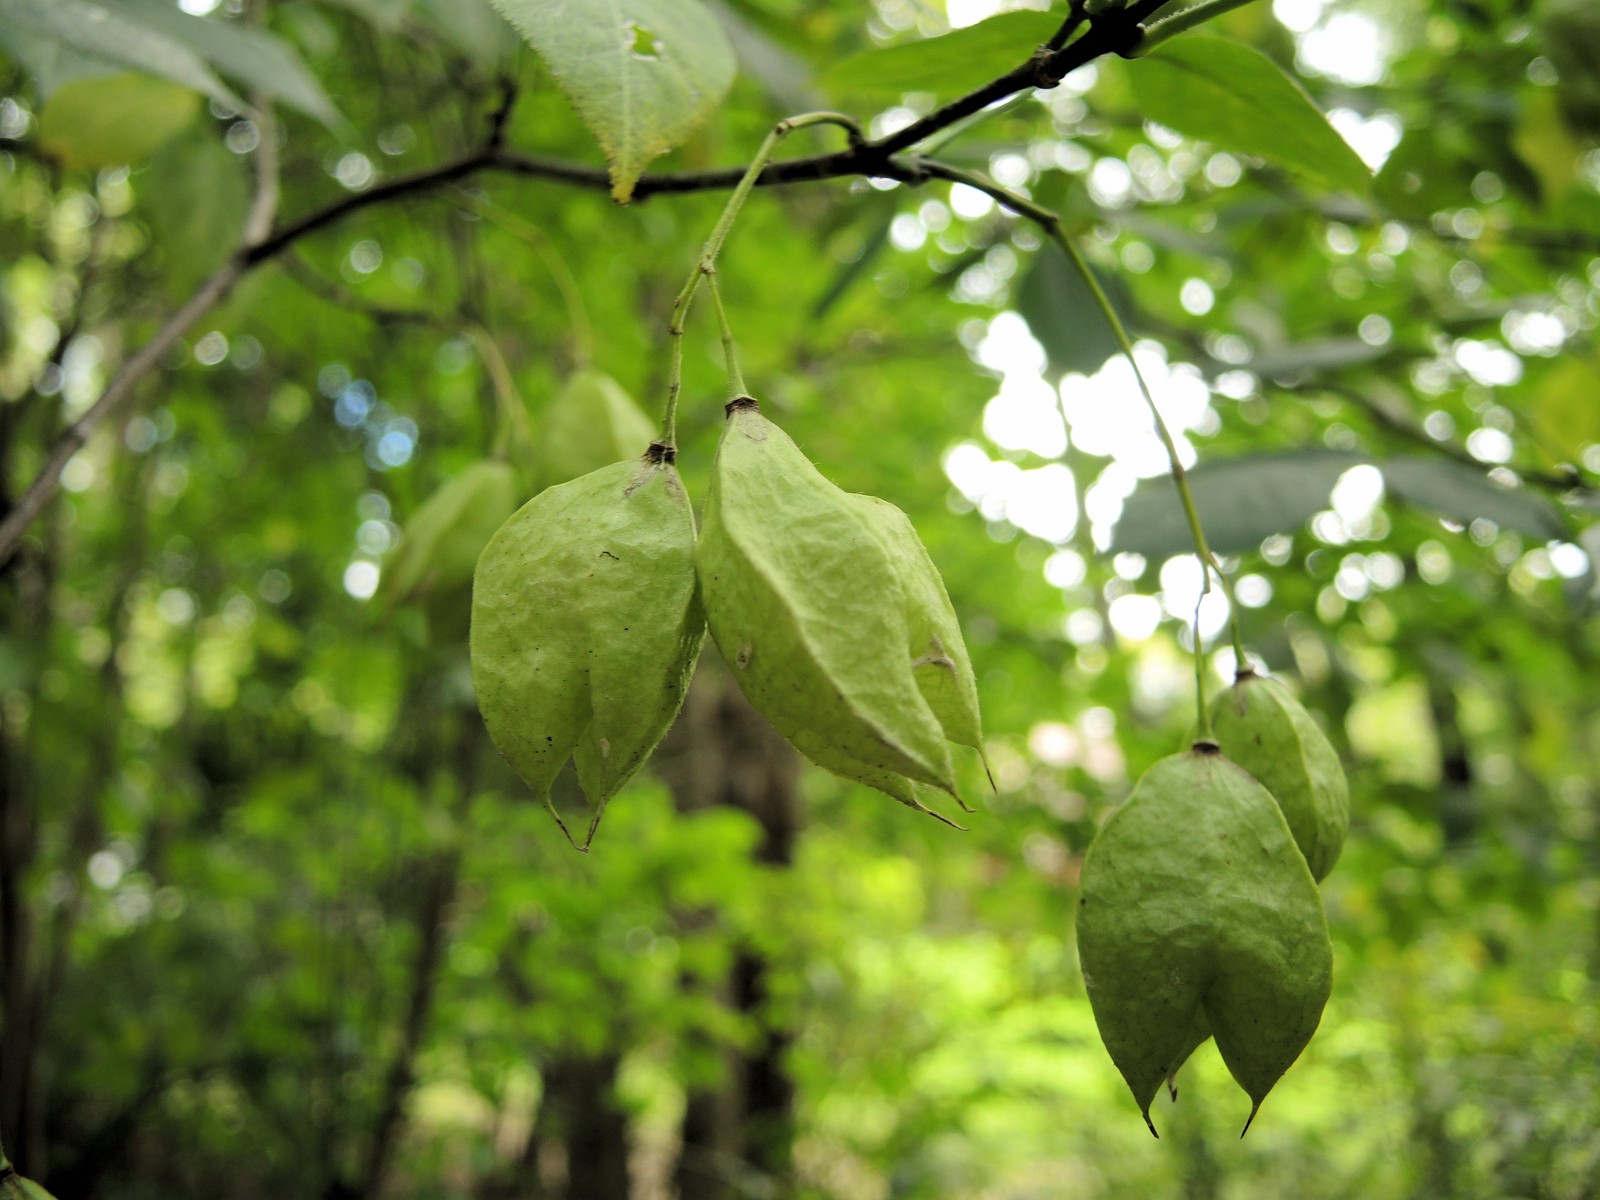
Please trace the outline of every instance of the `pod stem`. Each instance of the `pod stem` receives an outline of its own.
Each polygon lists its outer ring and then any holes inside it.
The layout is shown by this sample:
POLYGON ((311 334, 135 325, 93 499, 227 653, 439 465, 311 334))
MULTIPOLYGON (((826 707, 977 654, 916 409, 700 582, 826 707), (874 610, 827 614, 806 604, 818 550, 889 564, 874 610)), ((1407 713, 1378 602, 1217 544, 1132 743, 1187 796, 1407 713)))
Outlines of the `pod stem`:
MULTIPOLYGON (((860 126, 849 116, 838 112, 820 111, 789 117, 777 123, 767 135, 729 198, 688 278, 673 305, 668 329, 672 342, 667 399, 663 415, 661 442, 675 448, 677 407, 682 384, 683 338, 686 320, 701 281, 713 276, 718 255, 742 207, 780 142, 794 130, 822 124, 831 124, 844 129, 853 145, 864 141, 860 126)), ((725 349, 731 345, 731 337, 723 321, 725 349)), ((730 375, 735 376, 736 367, 730 366, 730 375)))
MULTIPOLYGON (((1131 337, 1096 276, 1063 228, 1059 214, 1007 189, 982 174, 940 162, 921 160, 918 164, 925 176, 939 177, 972 186, 1039 226, 1065 253, 1090 292, 1131 369, 1169 463, 1170 474, 1178 492, 1202 574, 1201 599, 1210 591, 1212 572, 1221 582, 1228 605, 1235 654, 1239 662, 1245 661, 1234 593, 1227 576, 1208 544, 1192 491, 1174 440, 1136 360, 1131 337)), ((1197 699, 1202 739, 1210 739, 1210 723, 1206 711, 1204 680, 1204 653, 1200 637, 1198 602, 1194 627, 1197 699)))
POLYGON ((738 360, 736 347, 715 273, 715 268, 707 270, 707 285, 713 304, 721 336, 730 388, 730 400, 748 394, 738 360))
POLYGON ((1201 634, 1201 614, 1205 592, 1203 588, 1201 594, 1197 600, 1193 622, 1194 651, 1193 655, 1197 704, 1198 739, 1205 742, 1214 741, 1215 731, 1206 699, 1205 676, 1205 657, 1202 649, 1201 634))
POLYGON ((1153 394, 1136 360, 1131 339, 1122 321, 1097 278, 1072 240, 1066 234, 1057 221, 1049 230, 1051 236, 1064 250, 1087 287, 1111 329, 1121 351, 1131 369, 1169 463, 1169 472, 1176 488, 1189 527, 1195 554, 1202 571, 1201 591, 1196 606, 1193 628, 1197 707, 1201 740, 1211 740, 1212 730, 1206 702, 1205 661, 1200 622, 1201 604, 1210 590, 1212 572, 1221 581, 1228 604, 1236 655, 1242 660, 1242 642, 1233 590, 1208 543, 1194 497, 1174 439, 1154 399, 1153 394))

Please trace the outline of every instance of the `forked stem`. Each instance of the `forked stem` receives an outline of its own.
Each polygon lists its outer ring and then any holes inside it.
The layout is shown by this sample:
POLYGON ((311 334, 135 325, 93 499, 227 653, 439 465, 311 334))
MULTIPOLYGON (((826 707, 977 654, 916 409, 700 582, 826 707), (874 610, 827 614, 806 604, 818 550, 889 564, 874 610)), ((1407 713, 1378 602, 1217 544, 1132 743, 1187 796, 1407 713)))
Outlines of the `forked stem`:
MULTIPOLYGON (((795 130, 828 123, 843 128, 854 144, 862 140, 861 128, 851 117, 837 112, 819 111, 787 118, 777 123, 766 137, 730 196, 695 265, 674 303, 669 324, 669 334, 672 339, 667 400, 663 416, 661 443, 668 447, 676 447, 676 415, 682 383, 683 338, 686 319, 702 279, 713 276, 718 255, 745 201, 782 140, 795 130)), ((732 344, 724 323, 725 346, 732 344)))
POLYGON ((722 299, 714 268, 707 272, 707 284, 712 300, 720 331, 729 381, 730 399, 735 399, 748 394, 738 360, 736 347, 722 299))

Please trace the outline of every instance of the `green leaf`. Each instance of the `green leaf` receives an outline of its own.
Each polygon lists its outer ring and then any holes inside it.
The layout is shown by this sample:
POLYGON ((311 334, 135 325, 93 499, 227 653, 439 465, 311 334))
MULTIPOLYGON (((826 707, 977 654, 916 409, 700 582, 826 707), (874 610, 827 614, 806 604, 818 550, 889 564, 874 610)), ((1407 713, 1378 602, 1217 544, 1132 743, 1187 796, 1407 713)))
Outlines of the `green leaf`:
POLYGON ((1538 178, 1542 197, 1546 204, 1557 202, 1569 192, 1580 176, 1579 159, 1585 148, 1583 141, 1574 134, 1563 117, 1558 99, 1551 89, 1531 86, 1523 89, 1519 96, 1517 123, 1511 137, 1511 143, 1518 156, 1538 178))
POLYGON ((1218 37, 1191 35, 1176 39, 1129 66, 1129 83, 1141 115, 1193 138, 1208 141, 1219 148, 1265 159, 1358 195, 1369 194, 1372 180, 1363 162, 1324 117, 1301 86, 1264 55, 1247 45, 1218 37))
POLYGON ((185 45, 219 72, 251 91, 258 91, 300 111, 333 130, 343 127, 343 120, 311 71, 287 43, 263 30, 224 21, 201 18, 184 13, 167 0, 122 0, 119 10, 157 32, 185 45))
POLYGON ((862 236, 861 247, 854 257, 841 264, 831 281, 813 304, 810 315, 812 320, 821 320, 840 302, 851 289, 875 264, 889 241, 892 225, 899 206, 891 195, 880 195, 865 205, 862 223, 866 228, 862 236))
POLYGON ((200 98, 193 90, 153 76, 128 72, 102 77, 81 79, 59 88, 46 104, 39 115, 39 148, 70 169, 90 169, 141 162, 195 119, 200 98))
POLYGON ((734 49, 739 67, 744 76, 756 81, 774 107, 783 112, 799 113, 824 107, 816 85, 815 72, 804 58, 721 0, 708 0, 708 6, 718 19, 734 49))
MULTIPOLYGON (((1267 536, 1296 531, 1314 514, 1327 507, 1332 488, 1345 471, 1368 460, 1360 454, 1315 450, 1246 456, 1203 463, 1188 472, 1189 483, 1211 548, 1220 555, 1254 551, 1267 536)), ((1189 528, 1174 485, 1167 476, 1144 481, 1126 501, 1110 549, 1115 552, 1132 551, 1156 561, 1193 550, 1189 528)))
POLYGON ((854 95, 897 95, 904 92, 923 91, 953 95, 968 92, 1020 65, 1061 26, 1062 16, 1045 12, 1020 11, 1002 14, 944 35, 865 51, 839 61, 823 75, 822 84, 832 92, 854 95))
MULTIPOLYGON (((41 82, 59 71, 64 51, 69 64, 75 56, 85 56, 164 78, 198 91, 240 110, 246 106, 189 47, 122 11, 82 0, 0 0, 0 42, 41 82)), ((79 77, 84 73, 81 64, 74 64, 71 72, 79 77)))
POLYGON ((1551 444, 1578 447, 1600 440, 1600 367, 1600 359, 1565 356, 1554 363, 1533 392, 1528 411, 1541 436, 1551 444))
POLYGON ((513 23, 539 54, 582 119, 598 139, 610 163, 613 198, 626 204, 647 162, 682 143, 715 110, 731 84, 736 68, 734 53, 716 19, 696 0, 493 0, 497 8, 513 23))
POLYGON ((60 88, 79 79, 100 77, 116 73, 120 67, 103 59, 90 57, 73 51, 54 39, 25 29, 0 25, 0 46, 9 52, 31 77, 40 101, 46 101, 60 88))
POLYGON ((141 209, 163 254, 165 266, 159 281, 174 302, 182 302, 240 241, 249 200, 249 183, 244 160, 223 146, 214 127, 206 127, 165 144, 151 159, 147 169, 136 178, 141 209))
MULTIPOLYGON (((1046 351, 1052 373, 1057 376, 1070 372, 1093 374, 1121 349, 1105 316, 1080 274, 1057 247, 1046 245, 1034 257, 1034 261, 1016 296, 1016 307, 1046 351)), ((1119 295, 1121 289, 1097 271, 1097 277, 1127 327, 1126 299, 1119 295)))
POLYGON ((1245 366, 1256 374, 1268 378, 1285 375, 1316 374, 1373 361, 1393 352, 1388 346, 1375 346, 1356 338, 1317 338, 1257 350, 1245 366))
POLYGON ((1464 525, 1482 517, 1502 527, 1543 539, 1566 538, 1565 524, 1553 503, 1526 490, 1504 487, 1491 480, 1482 470, 1450 460, 1407 456, 1380 463, 1389 494, 1464 525))
POLYGON ((481 0, 418 0, 415 15, 423 20, 478 67, 491 70, 508 60, 520 44, 515 34, 489 4, 481 0))

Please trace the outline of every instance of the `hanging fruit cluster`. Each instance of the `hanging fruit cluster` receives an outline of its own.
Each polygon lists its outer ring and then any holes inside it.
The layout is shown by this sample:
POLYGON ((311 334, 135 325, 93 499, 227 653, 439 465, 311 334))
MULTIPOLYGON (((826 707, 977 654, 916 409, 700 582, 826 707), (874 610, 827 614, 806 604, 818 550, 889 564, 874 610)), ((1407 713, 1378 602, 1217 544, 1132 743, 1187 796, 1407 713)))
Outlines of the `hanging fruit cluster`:
MULTIPOLYGON (((842 120, 835 114, 813 114, 778 124, 742 179, 672 310, 673 361, 661 438, 617 383, 594 369, 578 371, 549 408, 530 462, 544 490, 508 517, 514 478, 501 462, 480 462, 421 506, 391 571, 394 601, 460 592, 472 557, 470 651, 477 700, 493 741, 581 850, 588 848, 607 803, 644 764, 679 710, 707 630, 751 703, 812 762, 946 821, 926 801, 958 794, 952 744, 984 754, 974 674, 947 591, 907 516, 884 500, 844 492, 825 478, 746 392, 715 278, 714 262, 734 218, 778 140, 793 128, 842 120), (699 532, 674 458, 684 319, 701 283, 708 284, 720 323, 732 392, 699 532), (551 786, 570 759, 591 811, 585 838, 574 839, 552 801, 551 786)), ((1281 684, 1242 669, 1233 687, 1201 707, 1201 735, 1189 751, 1158 761, 1107 821, 1083 862, 1077 933, 1084 979, 1101 1037, 1151 1128, 1151 1101, 1208 1038, 1253 1104, 1244 1128, 1315 1031, 1331 989, 1331 944, 1317 885, 1337 860, 1348 826, 1348 790, 1336 753, 1308 713, 1281 684)), ((1202 568, 1218 573, 1169 435, 1133 358, 1131 342, 1079 254, 1056 226, 1051 232, 1095 293, 1134 373, 1168 453, 1202 568)), ((1197 684, 1204 660, 1196 639, 1197 684)))
POLYGON ((656 441, 641 458, 612 463, 540 492, 500 527, 479 557, 472 592, 470 649, 476 693, 489 733, 509 763, 552 811, 551 785, 570 758, 591 811, 586 848, 607 803, 643 764, 679 711, 707 626, 750 702, 812 761, 928 812, 918 792, 956 793, 949 741, 982 750, 975 680, 952 606, 928 555, 904 513, 884 501, 843 492, 827 481, 750 397, 731 402, 700 536, 671 450, 656 441))
POLYGON ((1077 930, 1083 976, 1102 1039, 1154 1134, 1149 1108, 1163 1080, 1176 1098, 1175 1074, 1196 1048, 1213 1036, 1228 1070, 1253 1101, 1246 1130, 1265 1096, 1310 1041, 1331 989, 1331 944, 1317 886, 1339 855, 1348 825, 1348 789, 1336 753, 1305 709, 1280 683, 1242 670, 1234 686, 1215 698, 1207 712, 1215 733, 1150 768, 1100 831, 1083 864, 1077 930))

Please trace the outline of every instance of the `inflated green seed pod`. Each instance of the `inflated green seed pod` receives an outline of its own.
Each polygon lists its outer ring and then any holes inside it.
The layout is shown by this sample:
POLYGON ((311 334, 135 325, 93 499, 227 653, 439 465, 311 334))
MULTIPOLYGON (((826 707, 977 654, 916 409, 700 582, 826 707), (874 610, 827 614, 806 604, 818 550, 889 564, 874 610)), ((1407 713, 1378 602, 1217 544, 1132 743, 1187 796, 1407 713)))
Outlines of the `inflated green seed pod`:
POLYGON ((471 580, 479 556, 493 535, 517 507, 519 489, 512 466, 500 460, 483 460, 470 465, 427 498, 403 526, 399 544, 382 573, 382 588, 389 607, 459 589, 464 593, 471 580))
POLYGON ((1197 1009, 1190 1022, 1180 1049, 1174 1057, 1174 1065, 1167 1071, 1166 1082, 1170 1096, 1175 1102, 1178 1092, 1176 1076, 1181 1068, 1198 1048, 1211 1038, 1211 1033, 1209 1025, 1202 1010, 1197 1009))
POLYGON ((588 847, 606 803, 644 763, 680 708, 706 628, 694 585, 694 519, 680 479, 665 450, 654 445, 646 458, 612 464, 538 494, 505 523, 481 555, 474 583, 470 642, 474 685, 488 730, 500 751, 567 830, 550 799, 551 784, 569 757, 575 757, 579 780, 593 812, 583 849, 588 847))
POLYGON ((638 457, 653 440, 657 427, 614 378, 592 367, 573 373, 540 418, 532 463, 537 485, 547 487, 571 480, 605 465, 638 457))
MULTIPOLYGON (((10 1172, 0 1179, 0 1200, 56 1200, 56 1198, 41 1185, 28 1178, 10 1172)), ((0 1162, 4 1162, 3 1155, 0 1155, 0 1162)))
MULTIPOLYGON (((1323 880, 1336 862, 1349 827, 1348 786, 1336 753, 1304 707, 1278 682, 1247 671, 1240 675, 1233 688, 1215 696, 1210 706, 1216 739, 1224 754, 1260 781, 1276 799, 1316 881, 1323 880)), ((1176 1096, 1176 1071, 1211 1033, 1202 1013, 1192 1024, 1187 1046, 1168 1077, 1168 1088, 1176 1096)))
POLYGON ((1215 696, 1209 705, 1215 739, 1225 755, 1255 777, 1276 799, 1316 881, 1324 879, 1341 853, 1349 825, 1349 788, 1337 753, 1313 718, 1281 682, 1248 672, 1241 673, 1233 687, 1215 696))
POLYGON ((909 518, 899 508, 877 497, 851 494, 897 563, 899 579, 906 604, 907 629, 914 676, 921 693, 938 720, 948 740, 984 752, 975 676, 954 609, 939 573, 909 518))
POLYGON ((1317 1026, 1331 987, 1331 948, 1319 893, 1276 803, 1262 786, 1205 742, 1190 751, 1161 760, 1141 778, 1127 801, 1110 816, 1087 854, 1082 871, 1077 934, 1084 979, 1101 1037, 1153 1131, 1148 1109, 1160 1085, 1193 1048, 1197 1013, 1208 1023, 1229 1071, 1252 1099, 1251 1119, 1274 1084, 1299 1055, 1317 1026))
POLYGON ((717 456, 696 558, 710 631, 748 699, 800 750, 818 764, 924 810, 917 784, 955 794, 946 726, 977 742, 975 688, 969 729, 956 677, 971 672, 953 620, 932 601, 926 556, 909 525, 888 516, 880 502, 845 493, 822 476, 787 435, 761 415, 753 399, 733 401, 717 456), (949 666, 936 666, 927 688, 939 699, 940 711, 931 706, 917 672, 934 665, 929 658, 935 640, 949 666))

